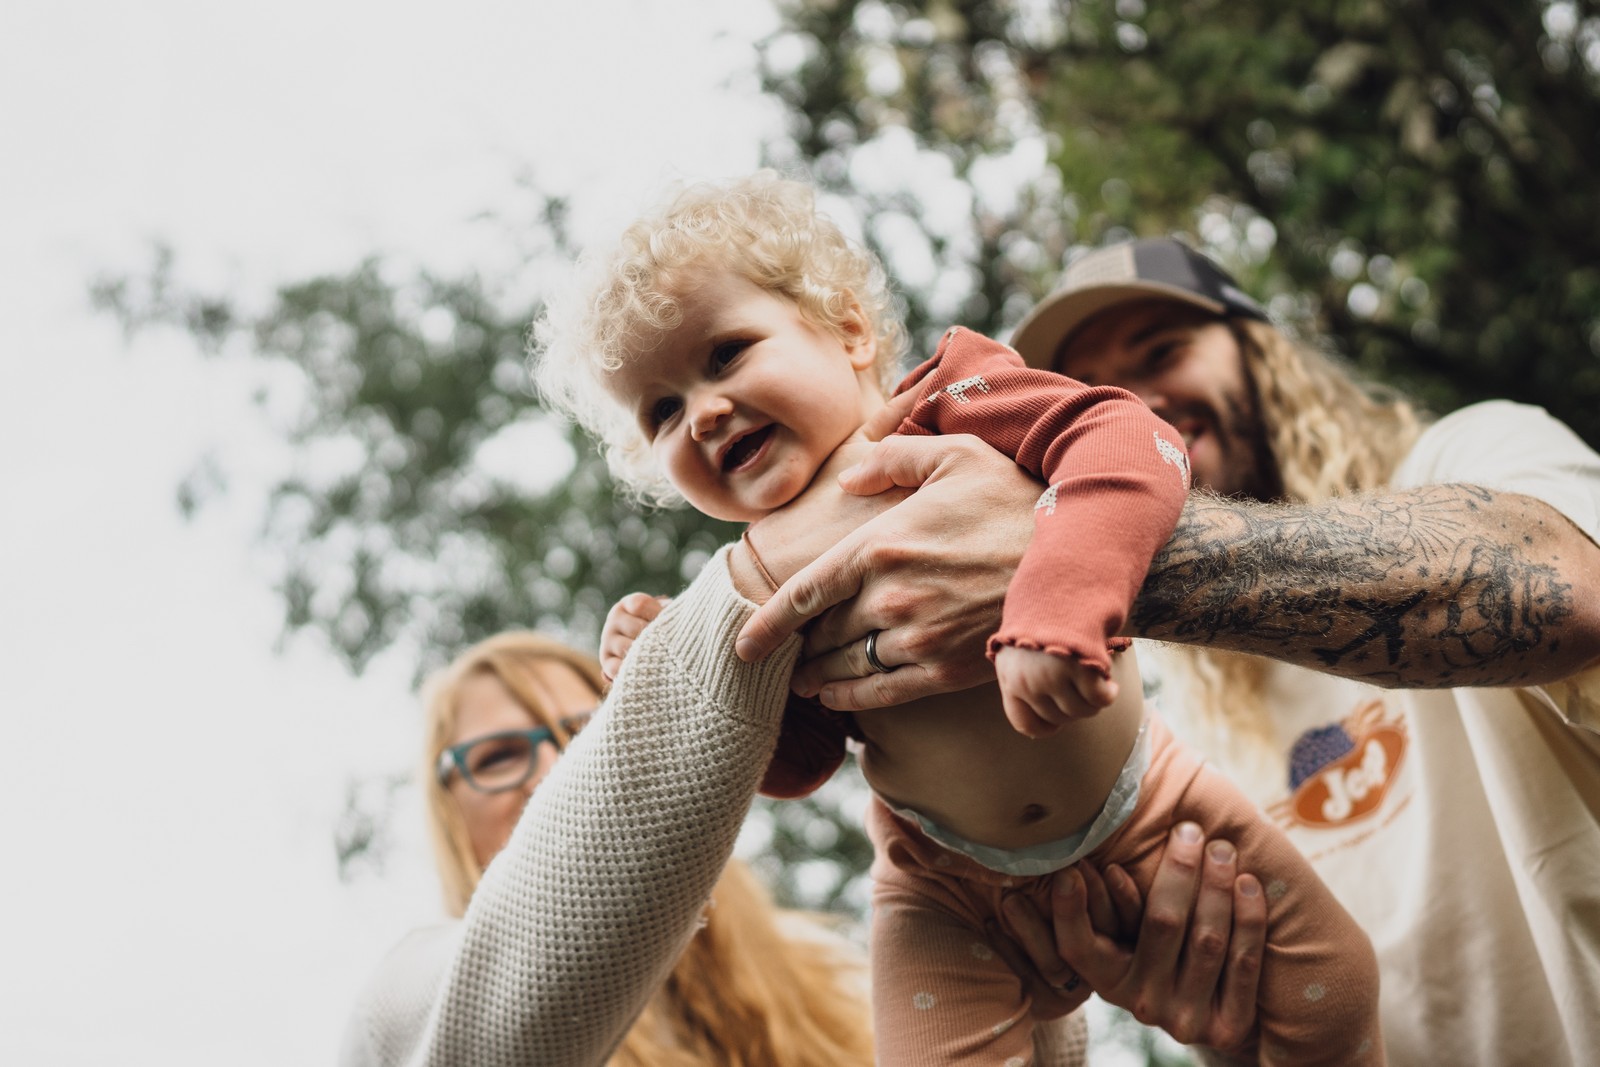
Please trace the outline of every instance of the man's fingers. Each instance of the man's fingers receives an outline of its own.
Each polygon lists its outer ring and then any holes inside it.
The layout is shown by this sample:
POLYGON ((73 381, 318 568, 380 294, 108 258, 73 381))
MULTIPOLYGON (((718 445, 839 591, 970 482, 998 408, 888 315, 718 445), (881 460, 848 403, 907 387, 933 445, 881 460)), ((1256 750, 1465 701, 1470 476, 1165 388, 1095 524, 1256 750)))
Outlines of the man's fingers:
MULTIPOLYGON (((867 659, 865 639, 853 641, 805 661, 796 670, 791 684, 794 691, 803 696, 813 696, 825 685, 831 682, 863 678, 877 673, 867 659)), ((890 631, 880 631, 876 644, 876 650, 881 662, 891 666, 898 663, 890 631)))
POLYGON ((1118 941, 1131 942, 1136 928, 1124 925, 1114 908, 1102 875, 1093 865, 1088 863, 1080 865, 1079 869, 1085 883, 1088 913, 1092 924, 1097 932, 1118 941))
POLYGON ((1210 1039, 1216 1047, 1227 1049, 1238 1045, 1250 1033, 1255 1023, 1258 987, 1264 948, 1267 913, 1266 902, 1259 883, 1253 875, 1245 874, 1237 878, 1234 885, 1232 935, 1221 985, 1218 1007, 1210 1039))
POLYGON ((1135 964, 1141 974, 1176 976, 1179 957, 1184 946, 1202 864, 1203 836, 1198 826, 1191 822, 1184 822, 1175 827, 1169 837, 1149 892, 1135 950, 1135 964))
POLYGON ((1127 972, 1132 955, 1113 939, 1100 933, 1091 925, 1085 880, 1082 871, 1086 864, 1078 864, 1056 873, 1053 880, 1052 915, 1057 952, 1069 966, 1096 990, 1111 989, 1120 984, 1127 972))
POLYGON ((1205 1017, 1215 1001, 1229 947, 1233 919, 1236 872, 1236 852, 1230 842, 1217 840, 1210 842, 1205 849, 1200 886, 1177 987, 1177 995, 1195 1017, 1205 1017))
MULTIPOLYGON (((1005 962, 1012 972, 1025 982, 1032 980, 1045 981, 1031 959, 1032 951, 1025 948, 1004 933, 997 922, 991 919, 985 923, 985 932, 993 949, 1005 962)), ((1009 914, 1010 906, 1008 902, 1007 909, 1014 928, 1019 925, 1017 918, 1009 914)))
POLYGON ((840 473, 838 481, 841 488, 854 495, 875 495, 897 486, 912 489, 920 488, 930 480, 946 458, 954 454, 959 439, 955 437, 909 437, 896 435, 888 437, 876 444, 862 461, 840 473))
POLYGON ((851 538, 801 570, 788 580, 745 623, 735 644, 736 654, 745 662, 754 662, 770 654, 791 634, 827 608, 857 595, 861 586, 863 558, 853 547, 858 538, 851 538))
POLYGON ((889 399, 884 407, 874 414, 863 424, 862 433, 868 439, 875 442, 883 439, 896 432, 916 403, 916 390, 908 390, 889 399))
POLYGON ((908 664, 886 674, 873 673, 863 677, 836 681, 823 685, 816 698, 826 707, 837 711, 859 711, 893 706, 933 694, 950 691, 951 687, 943 682, 940 676, 920 665, 908 664))
POLYGON ((1142 923, 1144 901, 1137 884, 1120 865, 1112 864, 1107 867, 1104 873, 1105 884, 1124 937, 1129 940, 1134 938, 1142 923))
MULTIPOLYGON (((1006 948, 1018 947, 1026 954, 1028 967, 1042 977, 1045 983, 1052 988, 1066 992, 1076 988, 1078 977, 1057 952, 1054 935, 1046 918, 1025 898, 1018 896, 1006 897, 1003 905, 1015 939, 1014 946, 1007 938, 996 939, 1008 942, 1006 948)), ((1018 966, 1018 962, 1008 957, 1007 961, 1019 975, 1026 975, 1029 971, 1018 966)))
MULTIPOLYGON (((1053 1018, 1077 1009, 1089 998, 1091 991, 1087 984, 1059 960, 1055 961, 1056 969, 1047 977, 1017 942, 1006 935, 992 918, 984 924, 989 944, 1024 985, 1028 995, 1034 1002, 1033 1014, 1053 1018)), ((1013 913, 1011 903, 1006 901, 1007 915, 1032 913, 1037 918, 1037 911, 1024 902, 1026 913, 1013 913)), ((1037 920, 1039 929, 1044 929, 1048 940, 1043 918, 1037 920)))

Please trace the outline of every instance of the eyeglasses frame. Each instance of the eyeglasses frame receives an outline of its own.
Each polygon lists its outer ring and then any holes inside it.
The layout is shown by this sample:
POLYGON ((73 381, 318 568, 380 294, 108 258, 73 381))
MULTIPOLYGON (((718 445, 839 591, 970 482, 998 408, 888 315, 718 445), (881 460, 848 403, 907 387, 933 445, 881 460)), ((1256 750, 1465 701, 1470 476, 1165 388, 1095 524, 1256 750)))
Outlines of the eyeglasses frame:
MULTIPOLYGON (((485 788, 476 782, 466 765, 465 757, 466 751, 481 743, 515 737, 527 738, 534 753, 544 742, 557 743, 554 732, 547 724, 538 727, 497 731, 472 738, 447 748, 441 753, 436 768, 439 784, 448 789, 452 772, 459 773, 463 782, 475 791, 489 796, 521 787, 536 770, 536 761, 530 760, 528 772, 516 781, 492 788, 485 788)), ((599 709, 595 707, 561 718, 557 722, 570 735, 577 734, 599 709)))

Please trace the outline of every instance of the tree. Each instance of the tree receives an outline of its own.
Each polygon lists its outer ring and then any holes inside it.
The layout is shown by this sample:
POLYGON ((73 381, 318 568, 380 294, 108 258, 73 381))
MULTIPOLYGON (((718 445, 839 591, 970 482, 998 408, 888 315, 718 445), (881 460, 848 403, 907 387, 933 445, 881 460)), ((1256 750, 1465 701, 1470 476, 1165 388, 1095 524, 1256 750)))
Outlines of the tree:
MULTIPOLYGON (((1005 331, 1046 289, 1061 261, 1058 255, 1135 234, 1194 233, 1293 325, 1324 331, 1367 371, 1414 389, 1439 412, 1492 395, 1539 403, 1600 445, 1600 219, 1592 194, 1600 167, 1600 17, 1591 2, 1480 0, 1444 5, 1347 0, 1292 5, 1212 0, 1094 0, 1060 5, 967 1, 783 0, 785 32, 766 45, 765 84, 788 105, 797 155, 874 214, 895 198, 878 179, 864 184, 861 160, 899 137, 973 189, 1036 138, 1048 142, 1053 174, 1026 177, 1017 200, 975 197, 963 262, 977 280, 961 310, 970 326, 1005 331)), ((958 243, 942 234, 936 257, 958 243)))

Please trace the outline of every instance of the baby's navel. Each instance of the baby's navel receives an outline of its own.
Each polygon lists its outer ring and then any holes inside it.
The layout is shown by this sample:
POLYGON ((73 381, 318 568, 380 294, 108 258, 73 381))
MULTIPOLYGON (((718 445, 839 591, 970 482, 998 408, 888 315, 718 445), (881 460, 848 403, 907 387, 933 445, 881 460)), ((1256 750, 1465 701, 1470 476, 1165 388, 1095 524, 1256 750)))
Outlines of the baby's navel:
POLYGON ((1047 808, 1039 804, 1029 804, 1021 812, 1020 821, 1025 825, 1035 824, 1048 817, 1049 813, 1047 808))

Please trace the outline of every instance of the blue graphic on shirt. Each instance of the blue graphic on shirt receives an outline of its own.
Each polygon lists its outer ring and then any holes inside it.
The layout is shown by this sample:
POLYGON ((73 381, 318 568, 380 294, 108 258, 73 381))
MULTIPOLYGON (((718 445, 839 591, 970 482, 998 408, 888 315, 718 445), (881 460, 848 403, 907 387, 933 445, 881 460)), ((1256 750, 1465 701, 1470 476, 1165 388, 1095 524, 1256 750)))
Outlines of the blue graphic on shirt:
POLYGON ((1308 779, 1330 764, 1342 758, 1355 749, 1355 741, 1342 725, 1338 723, 1306 732, 1293 744, 1289 759, 1289 789, 1292 794, 1308 779))

